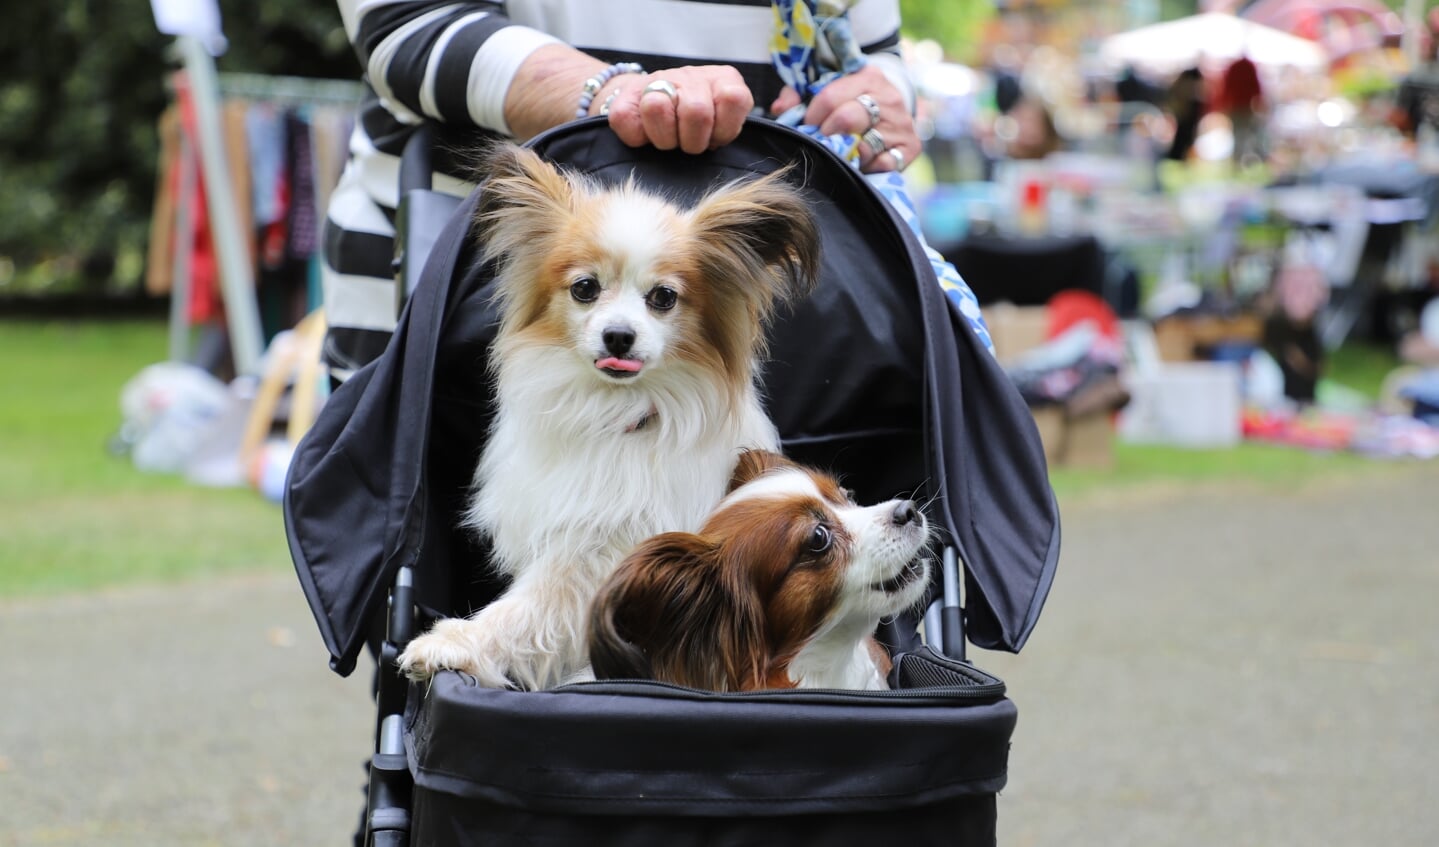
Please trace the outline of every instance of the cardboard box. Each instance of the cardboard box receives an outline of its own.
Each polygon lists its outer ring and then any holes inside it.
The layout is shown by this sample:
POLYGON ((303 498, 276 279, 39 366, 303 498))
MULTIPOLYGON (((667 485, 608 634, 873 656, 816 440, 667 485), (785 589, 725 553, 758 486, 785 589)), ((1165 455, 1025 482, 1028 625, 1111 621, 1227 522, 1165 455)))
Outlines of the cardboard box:
MULTIPOLYGON (((1102 413, 1068 420, 1060 407, 1031 409, 1045 452, 1047 463, 1053 467, 1109 468, 1113 466, 1115 433, 1112 414, 1102 413)), ((983 314, 994 342, 997 360, 1003 365, 1047 340, 1049 325, 1048 309, 1042 306, 1019 306, 1009 303, 995 303, 984 307, 983 314)))
POLYGON ((1047 340, 1049 320, 1047 307, 1041 306, 1017 306, 1011 303, 1001 302, 983 307, 982 312, 994 343, 997 360, 1002 364, 1007 364, 1025 351, 1041 345, 1047 340))
POLYGON ((1114 453, 1115 431, 1112 415, 1107 413, 1095 414, 1068 420, 1059 406, 1031 410, 1043 444, 1047 463, 1052 467, 1107 469, 1113 467, 1115 459, 1114 453))
POLYGON ((1162 319, 1155 324, 1154 331, 1161 359, 1167 362, 1185 362, 1203 358, 1203 353, 1210 348, 1227 343, 1259 344, 1262 339, 1263 323, 1259 316, 1242 314, 1228 317, 1208 316, 1173 316, 1162 319))

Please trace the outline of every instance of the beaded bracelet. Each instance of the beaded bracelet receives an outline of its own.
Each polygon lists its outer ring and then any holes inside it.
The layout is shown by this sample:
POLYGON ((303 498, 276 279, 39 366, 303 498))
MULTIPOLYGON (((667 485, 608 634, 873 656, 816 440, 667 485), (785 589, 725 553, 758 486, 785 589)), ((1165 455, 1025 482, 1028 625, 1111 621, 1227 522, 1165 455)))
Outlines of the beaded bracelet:
POLYGON ((633 73, 644 74, 644 70, 639 64, 631 62, 624 62, 611 65, 585 81, 576 112, 576 119, 587 117, 594 98, 606 83, 615 76, 624 73, 633 73))

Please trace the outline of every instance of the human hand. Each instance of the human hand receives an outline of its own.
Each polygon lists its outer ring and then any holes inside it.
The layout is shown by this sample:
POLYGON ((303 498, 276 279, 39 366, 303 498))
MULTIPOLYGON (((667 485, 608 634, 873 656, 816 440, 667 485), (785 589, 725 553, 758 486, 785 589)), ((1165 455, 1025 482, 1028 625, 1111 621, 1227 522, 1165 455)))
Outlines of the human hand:
POLYGON ((601 92, 609 104, 608 115, 610 126, 623 142, 633 148, 649 143, 662 150, 680 149, 694 155, 728 144, 736 138, 754 104, 753 95, 737 70, 729 66, 688 66, 642 75, 623 75, 612 83, 613 98, 601 92), (653 88, 661 82, 668 83, 675 94, 653 88))
MULTIPOLYGON (((862 135, 871 130, 878 134, 883 149, 876 150, 865 140, 860 143, 860 170, 865 173, 903 170, 921 151, 921 144, 904 95, 875 64, 871 63, 854 73, 838 77, 824 87, 808 106, 802 122, 818 127, 824 135, 845 134, 862 135), (878 121, 872 123, 870 111, 858 98, 867 94, 877 107, 878 121)), ((780 114, 801 102, 798 93, 787 87, 770 107, 772 114, 780 114)))

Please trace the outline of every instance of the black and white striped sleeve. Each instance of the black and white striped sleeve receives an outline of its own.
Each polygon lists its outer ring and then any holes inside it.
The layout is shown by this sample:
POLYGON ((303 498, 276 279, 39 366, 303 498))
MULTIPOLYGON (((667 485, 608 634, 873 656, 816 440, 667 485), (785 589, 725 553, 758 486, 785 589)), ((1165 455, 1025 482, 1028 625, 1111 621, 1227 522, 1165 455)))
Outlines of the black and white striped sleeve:
POLYGON ((365 69, 369 84, 399 117, 425 117, 456 125, 473 125, 511 135, 504 117, 504 100, 517 69, 534 50, 558 39, 534 29, 514 24, 503 14, 501 2, 435 2, 431 0, 338 0, 347 33, 365 69))
POLYGON ((912 113, 915 106, 915 92, 906 65, 900 54, 900 29, 901 19, 898 0, 860 0, 849 9, 852 31, 861 48, 886 76, 904 95, 912 113))

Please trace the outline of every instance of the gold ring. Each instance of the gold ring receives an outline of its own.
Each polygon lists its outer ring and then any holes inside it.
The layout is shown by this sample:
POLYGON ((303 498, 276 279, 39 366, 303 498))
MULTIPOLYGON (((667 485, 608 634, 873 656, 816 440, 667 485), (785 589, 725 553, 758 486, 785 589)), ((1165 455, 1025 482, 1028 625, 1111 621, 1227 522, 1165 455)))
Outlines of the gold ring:
POLYGON ((669 97, 672 102, 677 102, 678 95, 676 87, 669 81, 661 79, 656 79, 645 86, 642 91, 641 97, 653 93, 662 93, 669 97))

